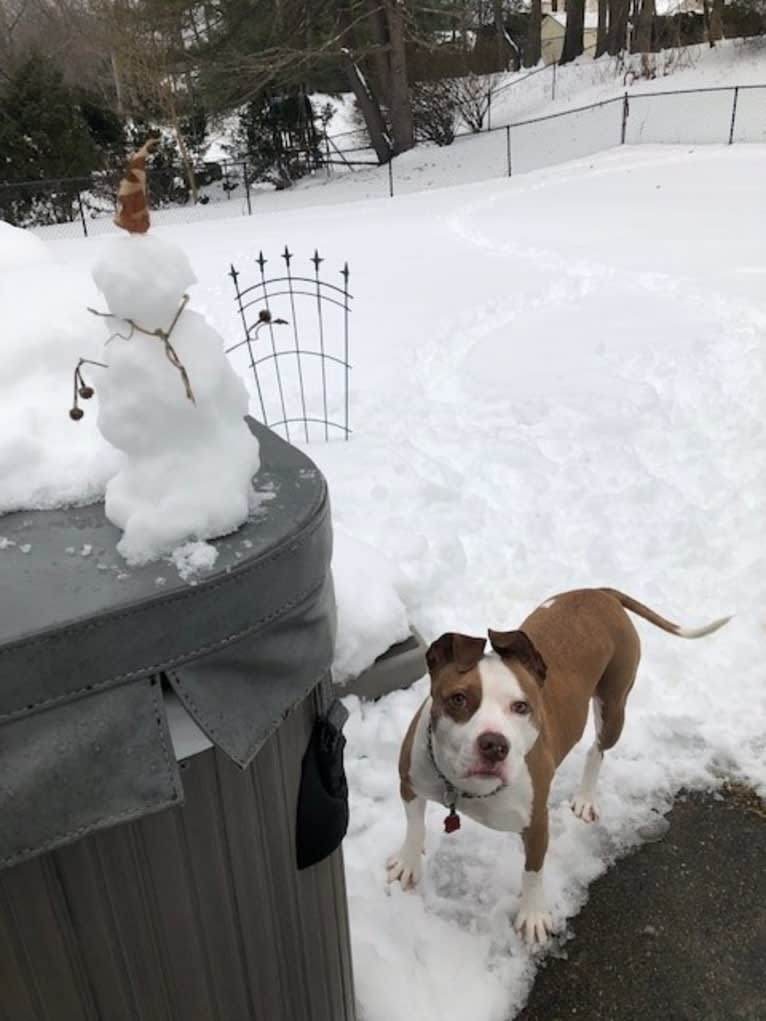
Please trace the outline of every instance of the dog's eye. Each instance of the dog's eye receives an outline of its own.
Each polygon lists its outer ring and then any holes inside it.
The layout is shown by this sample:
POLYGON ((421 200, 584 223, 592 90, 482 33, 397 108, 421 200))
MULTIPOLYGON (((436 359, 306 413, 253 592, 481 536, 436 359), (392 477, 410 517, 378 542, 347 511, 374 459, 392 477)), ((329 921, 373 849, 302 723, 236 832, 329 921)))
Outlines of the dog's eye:
POLYGON ((519 700, 512 703, 510 708, 513 713, 521 715, 525 715, 529 713, 530 709, 529 703, 519 700))
POLYGON ((463 708, 466 704, 467 700, 465 694, 461 692, 456 692, 449 696, 448 701, 451 706, 456 709, 463 708))

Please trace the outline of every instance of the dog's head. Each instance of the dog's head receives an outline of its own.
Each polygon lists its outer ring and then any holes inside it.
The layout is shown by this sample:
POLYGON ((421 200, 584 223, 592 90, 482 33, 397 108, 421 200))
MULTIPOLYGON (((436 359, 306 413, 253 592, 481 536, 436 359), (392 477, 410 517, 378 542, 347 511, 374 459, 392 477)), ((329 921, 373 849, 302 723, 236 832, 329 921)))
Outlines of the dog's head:
POLYGON ((485 639, 454 633, 445 633, 429 647, 426 658, 431 680, 431 712, 435 755, 442 770, 455 785, 472 793, 485 793, 499 782, 511 783, 537 738, 540 729, 541 691, 546 673, 546 665, 529 637, 522 631, 498 632, 490 630, 489 637, 493 652, 485 656, 485 639))

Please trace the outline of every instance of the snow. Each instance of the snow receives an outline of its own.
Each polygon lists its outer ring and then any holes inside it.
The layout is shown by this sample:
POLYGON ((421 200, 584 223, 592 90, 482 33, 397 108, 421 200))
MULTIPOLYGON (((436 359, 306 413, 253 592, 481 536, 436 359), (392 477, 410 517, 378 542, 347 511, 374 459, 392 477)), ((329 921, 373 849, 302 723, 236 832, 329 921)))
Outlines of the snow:
MULTIPOLYGON (((192 300, 228 344, 242 338, 227 267, 251 262, 260 249, 275 259, 285 243, 305 261, 319 243, 329 271, 349 260, 355 305, 352 321, 352 440, 311 446, 308 452, 329 479, 337 544, 341 671, 356 669, 402 632, 405 617, 429 640, 448 629, 477 633, 515 626, 532 608, 560 590, 583 585, 612 585, 689 627, 734 612, 723 631, 693 643, 676 639, 638 621, 644 654, 622 740, 607 756, 599 784, 602 822, 586 827, 568 809, 589 738, 564 762, 553 789, 547 887, 553 916, 563 930, 585 901, 589 884, 626 850, 661 831, 660 819, 680 786, 709 788, 728 775, 766 792, 765 694, 762 665, 766 581, 761 510, 766 489, 766 422, 762 408, 766 382, 763 145, 627 147, 517 177, 359 203, 350 211, 330 204, 227 220, 152 227, 160 239, 181 244, 195 273, 192 300)), ((353 812, 345 852, 357 991, 363 1020, 506 1021, 522 1003, 538 963, 511 928, 520 895, 521 841, 465 821, 458 834, 443 835, 440 810, 431 808, 424 885, 413 894, 386 887, 384 863, 404 835, 396 766, 400 741, 427 688, 425 681, 370 705, 348 696, 347 760, 353 812)), ((82 307, 96 304, 88 274, 107 242, 93 239, 49 243, 50 260, 18 273, 4 293, 5 359, 2 451, 26 442, 30 417, 55 404, 56 414, 40 420, 33 453, 19 455, 23 471, 0 475, 2 507, 92 491, 104 449, 99 436, 65 419, 72 354, 92 351, 93 325, 82 307), (63 434, 82 436, 76 486, 56 464, 65 446, 50 422, 63 434)), ((466 159, 481 176, 484 156, 478 145, 466 159)), ((232 361, 254 394, 242 351, 232 361)))
POLYGON ((128 235, 112 241, 102 250, 92 275, 106 299, 110 314, 105 320, 108 337, 101 357, 108 367, 97 372, 98 427, 105 438, 124 455, 118 470, 106 483, 105 515, 125 532, 117 547, 130 564, 145 563, 171 551, 189 539, 204 540, 230 534, 246 521, 256 502, 251 480, 259 467, 259 446, 243 420, 249 406, 245 387, 226 359, 222 337, 199 314, 184 307, 186 291, 196 278, 182 249, 150 235, 128 235), (155 335, 157 329, 171 330, 166 343, 155 335), (165 343, 172 344, 174 362, 165 343))
POLYGON ((99 358, 102 327, 85 309, 98 301, 97 292, 86 275, 55 256, 55 250, 29 233, 0 222, 0 306, 3 310, 3 325, 0 337, 3 359, 3 396, 0 412, 0 514, 23 508, 46 509, 65 503, 90 502, 102 495, 106 481, 116 468, 117 456, 99 435, 93 415, 76 424, 66 417, 72 398, 72 374, 79 357, 99 358))
MULTIPOLYGON (((211 570, 214 566, 218 557, 218 550, 210 543, 198 541, 186 543, 174 549, 171 555, 171 560, 183 580, 188 580, 198 574, 211 570)), ((160 577, 155 580, 158 585, 165 585, 165 579, 160 577)))
POLYGON ((531 75, 526 70, 499 77, 492 103, 492 120, 494 124, 508 123, 621 97, 627 91, 629 95, 675 90, 690 91, 694 89, 766 84, 766 37, 722 40, 712 49, 706 44, 666 50, 648 57, 655 76, 647 78, 643 73, 642 54, 634 54, 616 58, 605 55, 596 60, 589 52, 565 66, 555 66, 555 89, 553 84, 554 64, 531 75))
POLYGON ((27 268, 39 264, 44 264, 50 262, 52 257, 47 247, 44 243, 29 232, 10 225, 4 221, 0 221, 0 272, 4 273, 27 268))
POLYGON ((338 633, 333 670, 335 683, 343 684, 359 675, 394 643, 405 640, 410 633, 406 607, 397 590, 398 580, 396 567, 372 547, 340 530, 336 530, 334 540, 333 573, 338 610, 338 633))

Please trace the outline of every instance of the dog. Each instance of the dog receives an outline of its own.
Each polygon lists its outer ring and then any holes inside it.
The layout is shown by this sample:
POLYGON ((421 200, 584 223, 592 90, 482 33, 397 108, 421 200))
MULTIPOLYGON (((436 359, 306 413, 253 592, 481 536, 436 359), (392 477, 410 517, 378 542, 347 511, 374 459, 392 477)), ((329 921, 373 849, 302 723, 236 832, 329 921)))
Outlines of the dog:
POLYGON ((548 796, 555 770, 582 736, 592 702, 597 737, 587 753, 581 780, 570 805, 575 815, 588 823, 597 820, 596 785, 604 754, 616 744, 622 732, 628 695, 633 686, 640 657, 640 640, 626 609, 673 635, 692 640, 715 632, 729 621, 727 617, 697 629, 684 629, 616 589, 602 588, 564 592, 545 601, 514 631, 487 631, 492 651, 485 656, 486 639, 447 632, 430 645, 426 657, 432 692, 412 719, 403 741, 399 760, 400 790, 406 816, 406 836, 399 852, 387 861, 388 880, 408 888, 419 882, 424 851, 426 801, 435 801, 449 808, 444 830, 452 832, 461 825, 458 811, 495 830, 521 833, 525 854, 520 903, 514 926, 528 943, 544 943, 552 931, 552 919, 545 906, 543 868, 548 842, 548 796))

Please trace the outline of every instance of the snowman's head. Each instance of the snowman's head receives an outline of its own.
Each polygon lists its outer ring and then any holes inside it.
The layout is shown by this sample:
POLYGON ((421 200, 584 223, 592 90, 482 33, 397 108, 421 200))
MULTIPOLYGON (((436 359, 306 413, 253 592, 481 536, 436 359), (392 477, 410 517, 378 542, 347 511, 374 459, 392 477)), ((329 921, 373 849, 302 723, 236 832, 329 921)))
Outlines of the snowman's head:
POLYGON ((186 254, 178 247, 149 234, 128 234, 109 243, 93 269, 93 279, 105 298, 110 312, 115 316, 132 320, 146 330, 167 329, 176 313, 183 296, 196 279, 186 254))

